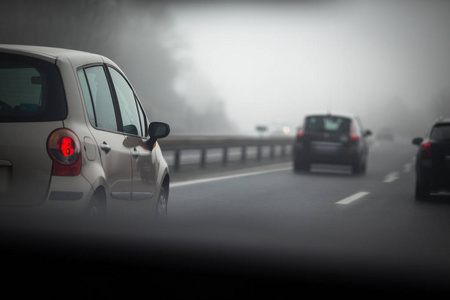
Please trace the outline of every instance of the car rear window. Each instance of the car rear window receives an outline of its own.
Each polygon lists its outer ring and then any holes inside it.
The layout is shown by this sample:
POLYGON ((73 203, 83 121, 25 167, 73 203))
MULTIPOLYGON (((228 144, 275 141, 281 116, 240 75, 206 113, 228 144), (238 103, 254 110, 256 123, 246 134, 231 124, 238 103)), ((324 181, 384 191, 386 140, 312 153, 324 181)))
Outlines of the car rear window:
POLYGON ((344 117, 330 116, 310 116, 305 119, 305 130, 312 131, 338 132, 343 132, 348 133, 350 130, 350 123, 351 123, 350 119, 344 117))
POLYGON ((431 139, 441 141, 446 140, 450 141, 450 124, 442 124, 434 127, 431 133, 431 139))
POLYGON ((25 56, 0 52, 0 122, 21 122, 54 121, 66 119, 67 109, 65 95, 61 78, 59 71, 56 65, 45 61, 25 56))

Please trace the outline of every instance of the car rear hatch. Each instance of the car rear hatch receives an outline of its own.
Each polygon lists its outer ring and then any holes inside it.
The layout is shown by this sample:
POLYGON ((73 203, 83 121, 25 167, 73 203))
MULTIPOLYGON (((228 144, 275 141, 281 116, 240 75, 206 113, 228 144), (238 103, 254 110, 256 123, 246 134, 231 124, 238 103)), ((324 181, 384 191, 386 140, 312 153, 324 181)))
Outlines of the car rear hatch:
POLYGON ((0 206, 25 205, 34 205, 43 201, 46 197, 51 178, 52 162, 47 152, 47 138, 53 130, 64 126, 63 121, 67 115, 67 106, 62 81, 58 69, 54 63, 21 55, 4 53, 0 52, 0 206))
POLYGON ((350 145, 351 142, 350 137, 350 128, 351 120, 343 117, 329 116, 311 116, 306 118, 304 128, 305 126, 303 139, 304 147, 316 155, 321 155, 325 156, 330 155, 336 155, 346 151, 350 145))
POLYGON ((430 136, 431 142, 431 150, 433 161, 433 171, 434 179, 435 183, 439 186, 444 186, 450 188, 450 123, 443 123, 435 126, 432 131, 430 136))
POLYGON ((432 164, 434 180, 437 185, 442 186, 446 186, 450 189, 450 141, 446 142, 435 142, 431 143, 431 149, 433 160, 433 164, 432 164))
POLYGON ((46 142, 49 135, 54 129, 62 126, 62 122, 48 122, 36 124, 34 123, 0 123, 0 206, 12 206, 35 205, 45 200, 51 178, 52 166, 52 161, 47 152, 46 142))

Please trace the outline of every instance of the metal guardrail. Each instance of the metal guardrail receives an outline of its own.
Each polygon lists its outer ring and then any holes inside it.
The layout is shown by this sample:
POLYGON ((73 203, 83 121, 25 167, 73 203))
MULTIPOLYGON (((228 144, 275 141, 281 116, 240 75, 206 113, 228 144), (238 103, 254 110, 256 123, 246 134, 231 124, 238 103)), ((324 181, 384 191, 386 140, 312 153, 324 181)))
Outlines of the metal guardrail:
POLYGON ((181 163, 181 156, 183 151, 188 150, 200 150, 200 155, 199 164, 202 168, 206 166, 207 162, 207 151, 214 149, 222 149, 222 164, 226 165, 229 160, 229 148, 240 148, 240 158, 241 162, 245 162, 248 159, 247 152, 250 147, 256 147, 256 160, 261 160, 263 155, 263 148, 269 148, 269 158, 275 158, 275 147, 281 147, 280 156, 282 157, 286 156, 294 142, 294 138, 285 136, 279 137, 254 137, 232 136, 170 136, 166 138, 158 140, 159 145, 163 151, 174 151, 174 160, 173 165, 176 172, 179 168, 181 163))

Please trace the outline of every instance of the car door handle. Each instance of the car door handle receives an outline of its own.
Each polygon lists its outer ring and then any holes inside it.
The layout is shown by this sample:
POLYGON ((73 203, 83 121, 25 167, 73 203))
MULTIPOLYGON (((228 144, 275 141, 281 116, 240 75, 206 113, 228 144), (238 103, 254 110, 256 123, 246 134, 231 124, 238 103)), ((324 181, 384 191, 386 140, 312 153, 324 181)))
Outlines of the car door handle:
POLYGON ((101 149, 105 151, 105 152, 109 152, 111 150, 111 146, 107 144, 105 143, 107 142, 103 142, 103 144, 101 144, 101 149))
POLYGON ((137 158, 141 155, 140 154, 136 149, 136 147, 132 152, 132 153, 133 158, 137 158))

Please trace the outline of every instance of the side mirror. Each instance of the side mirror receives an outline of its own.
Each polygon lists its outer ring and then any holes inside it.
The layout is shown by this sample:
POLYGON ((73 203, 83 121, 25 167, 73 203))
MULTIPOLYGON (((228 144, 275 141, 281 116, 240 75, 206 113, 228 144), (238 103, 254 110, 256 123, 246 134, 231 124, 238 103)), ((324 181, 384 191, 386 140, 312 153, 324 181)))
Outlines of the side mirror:
POLYGON ((420 137, 416 137, 418 138, 414 138, 412 141, 412 145, 413 144, 418 146, 422 144, 423 140, 424 139, 420 137))
POLYGON ((163 138, 169 135, 170 131, 170 127, 168 124, 161 122, 151 122, 148 130, 150 137, 148 141, 147 140, 147 144, 150 150, 153 149, 153 146, 157 140, 157 139, 162 138, 163 138))

